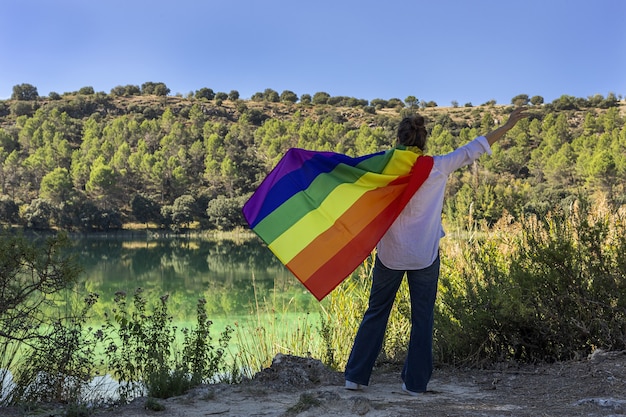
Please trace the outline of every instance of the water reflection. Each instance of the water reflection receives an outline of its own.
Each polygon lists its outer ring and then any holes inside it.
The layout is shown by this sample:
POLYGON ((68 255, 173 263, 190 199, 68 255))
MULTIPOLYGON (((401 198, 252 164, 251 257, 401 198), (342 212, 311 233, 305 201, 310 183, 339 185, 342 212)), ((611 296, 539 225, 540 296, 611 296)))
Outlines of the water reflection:
POLYGON ((80 292, 95 292, 100 294, 100 309, 110 305, 116 291, 125 291, 131 296, 137 287, 143 288, 149 300, 156 300, 160 295, 169 294, 168 307, 177 320, 194 319, 196 302, 199 297, 206 297, 208 314, 217 317, 235 317, 255 314, 257 303, 262 307, 272 306, 277 308, 289 304, 301 311, 318 311, 318 302, 258 239, 239 241, 231 240, 185 239, 163 238, 159 239, 106 236, 87 236, 73 239, 74 244, 71 250, 76 256, 84 271, 79 287, 80 292))

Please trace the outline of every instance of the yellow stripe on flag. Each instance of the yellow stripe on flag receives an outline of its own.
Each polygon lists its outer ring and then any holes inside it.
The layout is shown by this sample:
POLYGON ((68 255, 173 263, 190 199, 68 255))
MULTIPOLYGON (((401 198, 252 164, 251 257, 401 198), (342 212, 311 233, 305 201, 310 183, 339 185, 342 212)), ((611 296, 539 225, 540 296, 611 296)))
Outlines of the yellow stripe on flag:
POLYGON ((287 263, 314 240, 318 235, 330 228, 343 213, 347 210, 364 194, 368 191, 385 186, 395 180, 397 176, 384 175, 368 172, 353 183, 342 184, 334 189, 317 209, 311 211, 271 243, 269 247, 283 263, 287 263))

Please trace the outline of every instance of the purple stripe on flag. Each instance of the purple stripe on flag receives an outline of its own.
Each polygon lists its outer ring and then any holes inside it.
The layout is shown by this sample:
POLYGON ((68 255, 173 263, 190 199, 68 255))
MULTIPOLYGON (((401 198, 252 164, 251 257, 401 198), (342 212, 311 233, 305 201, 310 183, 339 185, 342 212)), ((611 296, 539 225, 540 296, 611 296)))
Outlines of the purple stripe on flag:
POLYGON ((356 166, 364 160, 372 157, 372 155, 356 158, 349 157, 344 155, 331 152, 308 151, 301 149, 293 148, 288 151, 278 164, 265 179, 254 194, 243 207, 243 214, 252 229, 269 214, 294 195, 308 188, 318 175, 332 171, 338 164, 345 164, 351 166, 356 166))

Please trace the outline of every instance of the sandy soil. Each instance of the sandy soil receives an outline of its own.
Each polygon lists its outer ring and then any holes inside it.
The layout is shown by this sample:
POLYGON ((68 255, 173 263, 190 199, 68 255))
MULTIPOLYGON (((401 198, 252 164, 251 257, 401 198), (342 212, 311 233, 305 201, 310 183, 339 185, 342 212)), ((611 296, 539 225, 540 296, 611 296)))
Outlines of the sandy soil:
MULTIPOLYGON (((337 416, 366 416, 370 417, 427 416, 432 417, 455 416, 511 416, 626 417, 626 352, 609 352, 597 351, 585 360, 534 366, 530 365, 500 364, 488 370, 443 368, 435 370, 429 388, 435 392, 413 397, 402 392, 398 369, 384 367, 375 370, 370 386, 361 391, 348 391, 343 386, 343 374, 326 369, 318 360, 282 355, 277 356, 272 366, 259 373, 251 380, 238 385, 217 384, 198 387, 184 396, 157 401, 164 409, 155 412, 146 407, 146 398, 140 398, 125 406, 99 410, 95 417, 143 417, 152 416, 185 417, 228 416, 326 417, 337 416)), ((6 415, 0 407, 0 415, 6 415)))
POLYGON ((217 385, 203 386, 183 396, 159 401, 164 411, 152 411, 145 408, 145 399, 138 399, 125 407, 100 411, 97 417, 142 417, 151 416, 194 417, 217 416, 294 416, 307 417, 354 416, 382 417, 423 415, 432 417, 455 416, 626 416, 626 352, 609 352, 597 351, 586 360, 537 366, 501 364, 489 370, 437 368, 428 388, 435 392, 412 397, 402 392, 398 369, 383 368, 375 371, 370 386, 361 391, 348 391, 343 386, 343 374, 326 369, 318 360, 278 355, 271 367, 259 373, 251 380, 239 385, 217 385))

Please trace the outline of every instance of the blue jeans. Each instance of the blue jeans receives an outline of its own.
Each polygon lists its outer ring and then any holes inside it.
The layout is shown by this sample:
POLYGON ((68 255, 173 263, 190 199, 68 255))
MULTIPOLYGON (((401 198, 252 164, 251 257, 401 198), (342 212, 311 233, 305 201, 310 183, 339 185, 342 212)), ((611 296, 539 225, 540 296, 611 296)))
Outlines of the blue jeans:
POLYGON ((377 257, 375 263, 369 304, 355 338, 354 344, 345 369, 345 379, 363 385, 368 385, 371 373, 382 346, 390 312, 398 289, 406 272, 409 288, 411 307, 411 331, 408 351, 401 376, 408 390, 416 392, 425 392, 433 370, 432 345, 434 310, 440 267, 440 260, 438 256, 434 263, 425 269, 408 271, 388 269, 377 257))

